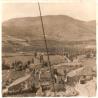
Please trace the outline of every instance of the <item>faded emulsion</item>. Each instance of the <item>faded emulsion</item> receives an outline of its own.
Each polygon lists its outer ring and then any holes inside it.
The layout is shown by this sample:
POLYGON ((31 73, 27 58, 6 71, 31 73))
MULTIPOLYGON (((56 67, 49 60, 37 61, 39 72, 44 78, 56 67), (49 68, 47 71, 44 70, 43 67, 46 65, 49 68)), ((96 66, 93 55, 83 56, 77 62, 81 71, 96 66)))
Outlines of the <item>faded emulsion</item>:
POLYGON ((65 4, 61 3, 43 3, 45 4, 39 2, 35 3, 23 3, 3 4, 3 11, 2 34, 2 97, 32 97, 36 96, 43 97, 61 97, 59 96, 66 97, 79 96, 92 97, 96 96, 97 85, 96 81, 97 75, 96 76, 97 71, 96 66, 96 21, 95 16, 94 9, 90 7, 92 9, 83 9, 83 3, 85 8, 90 8, 87 6, 93 6, 94 2, 91 0, 87 5, 87 2, 81 1, 81 5, 79 2, 75 4, 74 0, 71 4, 65 2, 65 4), (77 13, 74 15, 69 13, 77 13), (18 12, 17 9, 21 9, 18 12), (71 8, 72 5, 73 11, 71 8), (78 9, 78 5, 80 8, 78 9), (76 7, 76 11, 74 10, 76 7), (81 19, 79 18, 81 15, 81 19), (29 7, 29 12, 28 10, 29 7))

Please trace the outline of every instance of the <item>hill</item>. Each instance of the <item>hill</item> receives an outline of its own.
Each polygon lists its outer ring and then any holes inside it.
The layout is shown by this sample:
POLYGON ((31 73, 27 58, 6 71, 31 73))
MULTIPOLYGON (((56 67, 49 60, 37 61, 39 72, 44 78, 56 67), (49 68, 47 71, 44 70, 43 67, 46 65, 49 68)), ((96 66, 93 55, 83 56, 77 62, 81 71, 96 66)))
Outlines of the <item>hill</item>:
MULTIPOLYGON (((55 16, 49 15, 51 16, 43 16, 44 27, 49 47, 59 47, 64 46, 67 42, 67 44, 72 43, 90 41, 91 43, 91 40, 96 40, 96 23, 95 21, 91 21, 87 22, 78 20, 68 16, 60 15, 53 15, 55 16)), ((21 47, 21 43, 23 47, 24 46, 29 46, 31 45, 38 48, 44 47, 43 33, 42 30, 41 24, 40 17, 24 17, 22 18, 17 18, 11 19, 7 21, 3 22, 2 26, 3 38, 3 47, 5 48, 10 46, 13 47, 13 45, 19 47, 21 47)))

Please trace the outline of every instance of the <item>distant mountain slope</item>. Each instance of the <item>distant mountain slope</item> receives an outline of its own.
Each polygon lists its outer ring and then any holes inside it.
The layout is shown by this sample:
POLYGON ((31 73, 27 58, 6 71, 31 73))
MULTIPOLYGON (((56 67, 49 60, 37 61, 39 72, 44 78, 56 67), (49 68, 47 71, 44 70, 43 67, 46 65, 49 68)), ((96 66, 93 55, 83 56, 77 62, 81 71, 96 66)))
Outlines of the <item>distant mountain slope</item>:
MULTIPOLYGON (((94 44, 95 46, 96 34, 96 26, 95 21, 86 22, 71 18, 72 17, 60 15, 56 15, 54 16, 43 16, 44 27, 46 35, 48 46, 49 49, 59 48, 60 49, 65 47, 69 45, 72 47, 74 47, 71 45, 79 45, 79 47, 82 47, 88 44, 94 44)), ((3 22, 2 26, 3 44, 3 51, 9 52, 13 52, 17 50, 22 51, 41 50, 45 49, 45 46, 43 34, 41 24, 40 17, 26 17, 22 18, 19 18, 11 19, 7 21, 3 22)))
MULTIPOLYGON (((95 34, 96 30, 95 21, 91 22, 86 22, 71 18, 72 17, 60 15, 56 15, 54 16, 43 16, 44 27, 45 29, 47 39, 52 40, 58 40, 62 41, 67 40, 71 41, 86 40, 95 39, 95 34)), ((26 17, 22 18, 17 18, 6 21, 3 23, 2 28, 3 34, 6 35, 12 36, 18 38, 33 40, 38 39, 43 39, 41 24, 40 17, 26 17)))

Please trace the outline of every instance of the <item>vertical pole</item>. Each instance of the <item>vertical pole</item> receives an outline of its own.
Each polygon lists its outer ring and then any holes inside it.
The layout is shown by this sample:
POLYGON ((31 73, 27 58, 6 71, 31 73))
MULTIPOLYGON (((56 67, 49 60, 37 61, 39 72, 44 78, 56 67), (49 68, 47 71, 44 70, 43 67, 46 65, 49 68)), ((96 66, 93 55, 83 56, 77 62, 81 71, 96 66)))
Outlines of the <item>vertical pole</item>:
POLYGON ((51 66, 50 59, 48 51, 47 40, 46 39, 44 27, 42 16, 41 10, 39 2, 38 3, 38 7, 39 9, 41 22, 43 34, 44 36, 45 45, 47 54, 49 67, 51 76, 53 83, 53 87, 54 95, 56 95, 55 90, 54 82, 53 79, 53 75, 51 66))

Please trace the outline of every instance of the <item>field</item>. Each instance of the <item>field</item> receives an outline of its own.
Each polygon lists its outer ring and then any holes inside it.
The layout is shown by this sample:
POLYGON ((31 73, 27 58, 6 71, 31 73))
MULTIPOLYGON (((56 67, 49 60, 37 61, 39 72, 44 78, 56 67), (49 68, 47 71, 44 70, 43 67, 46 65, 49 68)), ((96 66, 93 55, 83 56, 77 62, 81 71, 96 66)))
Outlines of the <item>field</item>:
MULTIPOLYGON (((8 79, 10 77, 12 81, 13 81, 25 75, 25 70, 21 71, 16 71, 13 69, 9 69, 11 70, 4 70, 2 71, 3 85, 3 89, 5 87, 5 83, 8 79)), ((25 63, 30 60, 32 60, 33 56, 34 55, 26 55, 28 54, 25 55, 21 54, 23 55, 17 54, 18 55, 12 54, 9 55, 11 56, 5 55, 7 56, 3 56, 3 59, 10 65, 15 61, 19 61, 20 60, 24 63, 25 63)), ((81 56, 79 56, 81 62, 84 68, 85 67, 90 67, 96 71, 96 58, 85 58, 81 56)), ((51 64, 53 65, 63 63, 65 62, 64 57, 63 55, 50 55, 51 64)), ((78 69, 77 65, 76 67, 74 66, 72 67, 68 66, 63 67, 67 70, 71 70, 69 71, 73 70, 75 74, 75 71, 76 73, 75 68, 77 70, 78 69)), ((47 61, 47 56, 44 56, 45 61, 47 61)), ((19 95, 15 95, 17 96, 21 96, 21 94, 19 95)), ((62 69, 60 70, 59 68, 60 72, 62 69)), ((31 95, 26 95, 29 96, 31 95)))
MULTIPOLYGON (((34 58, 33 54, 31 55, 29 55, 25 54, 27 55, 23 55, 17 54, 18 55, 14 54, 12 56, 12 54, 9 56, 4 56, 3 59, 4 60, 9 64, 12 64, 12 62, 19 61, 19 60, 23 62, 24 63, 28 61, 32 60, 33 56, 34 58)), ((63 56, 61 55, 50 55, 49 58, 50 56, 50 60, 52 65, 55 64, 63 63, 65 61, 63 56)), ((45 54, 44 59, 46 62, 47 60, 47 56, 45 54)))
MULTIPOLYGON (((26 63, 28 62, 26 61, 31 61, 34 56, 33 55, 25 54, 25 57, 22 53, 22 56, 21 54, 17 54, 17 56, 14 52, 14 54, 9 54, 11 55, 7 54, 6 56, 3 56, 3 60, 10 66, 13 62, 18 61, 22 61, 24 65, 26 63)), ((16 80, 16 79, 21 77, 25 75, 25 70, 21 71, 16 71, 13 69, 9 69, 11 70, 3 70, 2 72, 3 86, 5 85, 5 80, 6 82, 8 78, 11 77, 12 81, 16 80)), ((52 65, 62 63, 64 62, 64 60, 63 56, 57 55, 50 55, 51 66, 52 65)), ((44 56, 44 59, 47 63, 47 56, 44 56)))

